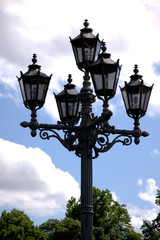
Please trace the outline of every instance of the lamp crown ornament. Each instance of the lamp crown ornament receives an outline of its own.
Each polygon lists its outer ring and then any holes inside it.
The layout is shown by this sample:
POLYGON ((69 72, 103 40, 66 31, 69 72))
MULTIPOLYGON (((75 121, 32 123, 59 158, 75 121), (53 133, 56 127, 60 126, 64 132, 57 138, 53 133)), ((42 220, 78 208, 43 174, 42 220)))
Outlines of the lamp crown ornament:
POLYGON ((136 64, 135 63, 134 68, 133 70, 134 74, 130 76, 131 80, 130 83, 132 83, 139 79, 140 82, 144 81, 142 79, 142 75, 137 74, 139 73, 138 65, 136 64))
POLYGON ((107 49, 106 44, 104 41, 105 40, 102 40, 101 45, 102 52, 106 52, 107 49))
POLYGON ((69 84, 72 82, 72 75, 70 74, 69 73, 68 78, 67 80, 69 84))
POLYGON ((133 72, 134 72, 136 76, 139 71, 138 68, 138 66, 139 65, 135 64, 133 72))
POLYGON ((89 25, 89 23, 87 19, 85 19, 84 25, 86 29, 89 25))
POLYGON ((34 54, 33 55, 32 61, 34 65, 37 61, 37 56, 38 55, 34 54))

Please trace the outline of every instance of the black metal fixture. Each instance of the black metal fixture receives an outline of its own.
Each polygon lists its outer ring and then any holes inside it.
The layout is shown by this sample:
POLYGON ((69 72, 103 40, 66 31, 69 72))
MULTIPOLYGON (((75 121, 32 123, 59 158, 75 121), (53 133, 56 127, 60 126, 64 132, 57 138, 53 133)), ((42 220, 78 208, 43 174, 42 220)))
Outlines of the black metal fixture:
POLYGON ((67 122, 71 120, 75 120, 79 115, 80 109, 80 102, 78 97, 78 93, 75 88, 75 85, 70 83, 72 82, 71 74, 69 74, 68 79, 68 85, 67 83, 64 87, 64 90, 57 95, 55 93, 55 96, 59 113, 61 121, 65 121, 67 122))
POLYGON ((122 94, 126 110, 127 113, 129 117, 134 118, 134 119, 143 117, 146 113, 150 97, 153 85, 151 86, 147 86, 142 79, 142 75, 138 75, 139 70, 137 65, 135 65, 134 71, 134 75, 131 75, 131 79, 129 83, 127 84, 125 81, 125 87, 121 89, 122 94))
POLYGON ((42 107, 43 107, 45 100, 48 88, 52 74, 49 78, 45 73, 40 72, 41 68, 42 67, 36 64, 37 60, 36 57, 36 53, 35 55, 34 53, 32 61, 34 63, 28 66, 29 69, 24 75, 21 71, 21 76, 22 77, 18 78, 20 86, 23 99, 25 107, 29 108, 30 110, 39 109, 42 107))
POLYGON ((119 60, 116 61, 118 62, 114 62, 110 57, 111 57, 111 54, 105 52, 106 50, 105 44, 102 40, 102 53, 98 55, 98 59, 93 63, 91 64, 89 69, 90 71, 93 83, 97 97, 100 96, 98 97, 104 96, 105 100, 113 98, 116 92, 118 80, 119 80, 119 76, 121 68, 121 67, 119 64, 119 60))
POLYGON ((63 146, 70 151, 74 151, 77 156, 81 158, 81 240, 93 240, 93 220, 92 173, 92 160, 98 157, 99 153, 106 152, 112 148, 115 143, 121 143, 127 146, 131 144, 134 137, 134 143, 139 144, 141 136, 145 137, 150 134, 145 131, 141 131, 139 124, 139 119, 145 115, 149 101, 150 96, 153 86, 149 87, 143 82, 141 75, 138 75, 138 68, 135 64, 134 75, 131 76, 131 81, 122 88, 121 91, 128 116, 134 118, 134 126, 133 130, 125 130, 117 129, 109 124, 112 113, 109 109, 108 101, 113 98, 116 92, 121 67, 119 61, 115 62, 110 58, 110 54, 106 52, 105 42, 99 40, 99 36, 93 35, 91 28, 88 28, 89 24, 85 19, 84 27, 76 38, 72 39, 70 38, 77 66, 80 70, 84 72, 83 85, 79 93, 77 93, 70 74, 68 78, 68 83, 64 86, 64 90, 55 96, 60 117, 60 121, 55 124, 48 124, 38 123, 37 118, 37 110, 44 105, 46 94, 51 76, 50 77, 40 72, 40 66, 36 64, 36 54, 33 55, 33 64, 29 66, 28 72, 24 74, 21 71, 21 77, 18 78, 25 107, 31 109, 31 122, 21 122, 21 127, 29 127, 31 130, 31 135, 35 137, 38 129, 42 139, 49 139, 53 137, 59 140, 63 146), (103 111, 99 117, 95 117, 92 111, 92 104, 96 101, 96 96, 103 101, 103 111), (65 133, 63 138, 54 130, 61 130, 65 133), (91 86, 90 75, 91 75, 96 95, 93 94, 93 90, 91 86), (100 53, 100 45, 102 49, 102 53, 100 53), (109 138, 113 135, 115 137, 109 138))

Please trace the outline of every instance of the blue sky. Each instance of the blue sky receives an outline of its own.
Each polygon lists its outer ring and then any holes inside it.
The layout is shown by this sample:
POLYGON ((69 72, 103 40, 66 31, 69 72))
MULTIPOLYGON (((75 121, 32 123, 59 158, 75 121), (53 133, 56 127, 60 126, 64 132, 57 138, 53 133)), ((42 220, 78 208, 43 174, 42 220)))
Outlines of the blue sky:
MULTIPOLYGON (((133 143, 128 147, 118 143, 108 152, 101 155, 93 161, 93 180, 94 186, 103 189, 109 188, 115 198, 122 204, 126 204, 134 227, 138 232, 143 219, 153 219, 160 209, 154 203, 157 189, 160 189, 159 173, 160 165, 160 94, 160 49, 159 45, 160 39, 159 27, 160 23, 160 1, 136 0, 88 1, 82 0, 80 4, 72 0, 65 1, 37 0, 1 0, 0 5, 1 36, 0 41, 0 107, 1 111, 0 128, 0 210, 6 209, 10 210, 14 207, 25 211, 35 223, 39 224, 50 218, 63 218, 67 200, 72 196, 79 197, 80 191, 80 160, 73 152, 69 152, 55 139, 46 142, 38 137, 31 138, 29 129, 24 129, 20 126, 20 122, 30 120, 30 111, 24 108, 16 76, 19 76, 19 71, 26 72, 33 53, 37 54, 38 62, 42 67, 42 71, 49 75, 53 73, 45 105, 38 113, 38 121, 44 123, 55 123, 58 119, 58 113, 53 94, 62 90, 69 73, 72 73, 73 81, 77 86, 77 91, 81 87, 83 74, 77 69, 69 40, 69 35, 73 38, 79 34, 79 29, 83 28, 84 19, 88 19, 94 34, 99 33, 100 37, 106 42, 107 51, 111 53, 113 61, 119 59, 122 67, 119 83, 121 88, 133 73, 134 64, 138 64, 140 73, 147 84, 154 86, 148 111, 145 117, 140 120, 140 128, 149 132, 150 136, 142 139, 138 146, 133 143)), ((114 113, 109 123, 119 129, 133 129, 133 120, 126 115, 119 88, 118 87, 116 97, 110 101, 110 107, 114 113)), ((101 102, 97 101, 92 108, 97 116, 101 114, 101 102)))

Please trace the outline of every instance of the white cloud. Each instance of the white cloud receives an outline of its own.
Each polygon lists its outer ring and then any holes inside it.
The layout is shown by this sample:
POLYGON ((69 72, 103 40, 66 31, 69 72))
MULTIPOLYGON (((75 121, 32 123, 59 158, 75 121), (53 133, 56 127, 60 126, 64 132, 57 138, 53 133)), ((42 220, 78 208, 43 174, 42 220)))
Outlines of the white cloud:
POLYGON ((35 213, 40 214, 47 213, 43 211, 47 209, 52 209, 48 213, 53 215, 58 212, 61 208, 64 213, 67 200, 72 196, 79 197, 80 194, 79 185, 72 176, 68 173, 56 168, 52 162, 51 158, 48 155, 38 148, 27 148, 21 145, 0 139, 0 196, 1 194, 0 203, 0 207, 9 206, 19 208, 25 211, 25 209, 41 209, 35 213))
MULTIPOLYGON (((160 37, 157 33, 158 22, 160 21, 159 15, 155 18, 155 14, 160 4, 154 5, 146 1, 138 0, 131 1, 123 0, 121 1, 115 0, 108 2, 102 0, 101 5, 105 6, 101 10, 101 14, 97 14, 97 3, 90 0, 85 1, 85 9, 83 2, 78 7, 78 12, 76 2, 72 0, 67 1, 63 1, 63 10, 61 6, 61 1, 55 3, 50 0, 37 0, 33 1, 29 0, 23 1, 17 0, 11 1, 2 0, 0 4, 1 13, 3 14, 1 21, 2 31, 0 43, 1 57, 7 61, 1 67, 11 64, 16 76, 20 70, 25 71, 28 65, 32 54, 36 52, 42 66, 42 70, 49 74, 53 72, 53 75, 50 87, 55 89, 58 79, 66 80, 68 73, 72 73, 74 82, 80 86, 82 82, 82 74, 77 70, 68 36, 74 37, 79 34, 79 29, 83 27, 84 18, 88 18, 94 33, 100 33, 100 39, 104 38, 107 43, 108 51, 112 53, 112 59, 116 60, 120 58, 122 66, 123 64, 121 75, 123 79, 128 81, 133 69, 135 63, 139 63, 140 73, 144 76, 144 80, 150 83, 155 82, 154 90, 151 102, 155 108, 154 112, 159 109, 160 101, 160 97, 157 101, 157 92, 160 88, 159 82, 152 70, 152 64, 159 60, 160 52, 157 48, 159 45, 160 37), (148 47, 154 38, 154 43, 150 49, 148 47), (94 15, 99 15, 95 20, 94 15), (89 9, 92 3, 92 10, 89 9), (103 24, 105 15, 105 24, 103 24), (147 59, 146 56, 146 48, 147 50, 147 59), (38 11, 34 11, 38 7, 38 11), (30 17, 28 19, 28 12, 30 17), (61 17, 63 14, 63 20, 61 17)), ((5 71, 9 76, 0 80, 8 84, 11 75, 5 71)), ((15 87, 13 80, 11 86, 15 87)))
POLYGON ((156 181, 153 179, 151 178, 147 180, 146 183, 147 183, 146 186, 146 191, 144 192, 139 192, 138 195, 142 200, 147 201, 153 205, 154 207, 155 203, 155 199, 157 192, 158 187, 156 185, 156 181))
POLYGON ((129 215, 130 215, 131 219, 132 226, 133 226, 136 232, 141 232, 141 230, 140 229, 143 223, 143 220, 148 220, 150 221, 157 217, 158 209, 156 208, 150 208, 152 209, 146 208, 147 209, 143 208, 139 208, 138 206, 132 206, 128 205, 127 207, 129 215))
POLYGON ((160 154, 159 150, 155 148, 156 149, 153 149, 152 153, 151 151, 152 156, 159 156, 160 154))
POLYGON ((111 192, 113 200, 116 201, 118 201, 118 198, 115 192, 111 192))
POLYGON ((141 177, 139 180, 138 178, 138 182, 137 182, 139 186, 142 186, 143 185, 143 181, 141 177))
MULTIPOLYGON (((132 206, 134 205, 128 204, 127 207, 128 211, 131 218, 131 222, 137 232, 141 232, 140 227, 142 226, 143 222, 143 220, 149 220, 149 221, 153 220, 157 216, 159 209, 157 205, 155 204, 155 200, 157 192, 158 187, 156 186, 156 182, 154 179, 150 178, 151 179, 147 179, 146 184, 146 191, 144 192, 139 192, 138 195, 141 199, 141 200, 149 202, 151 204, 151 208, 141 208, 137 206, 132 206)), ((138 180, 138 185, 141 186, 142 186, 143 182, 142 178, 141 178, 139 179, 138 180)))

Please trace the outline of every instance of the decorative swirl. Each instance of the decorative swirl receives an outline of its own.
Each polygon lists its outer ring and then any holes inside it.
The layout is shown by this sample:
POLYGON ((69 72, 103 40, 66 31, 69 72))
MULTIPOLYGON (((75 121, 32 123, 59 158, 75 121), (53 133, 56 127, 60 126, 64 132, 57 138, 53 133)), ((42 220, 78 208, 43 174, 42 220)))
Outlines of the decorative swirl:
POLYGON ((59 140, 60 140, 60 136, 53 130, 40 129, 40 133, 39 134, 42 139, 45 140, 47 139, 48 140, 52 137, 54 137, 58 139, 59 140), (50 136, 49 133, 47 131, 53 132, 52 133, 50 136))
POLYGON ((109 134, 104 134, 102 135, 101 133, 101 136, 97 138, 97 143, 102 147, 106 145, 106 143, 110 142, 109 141, 109 137, 108 139, 109 134))
POLYGON ((59 140, 60 143, 66 148, 70 151, 73 151, 77 149, 78 145, 77 141, 76 143, 77 137, 78 139, 76 132, 74 135, 72 132, 68 131, 63 131, 65 132, 64 137, 64 139, 61 138, 59 134, 55 131, 51 129, 49 130, 44 129, 40 129, 40 133, 39 134, 42 139, 45 140, 47 139, 48 140, 53 137, 59 140))
POLYGON ((109 137, 110 133, 106 134, 104 133, 102 133, 98 135, 96 143, 97 143, 95 147, 94 148, 95 155, 94 158, 98 157, 99 154, 97 153, 102 152, 106 152, 112 148, 114 144, 118 143, 119 142, 123 144, 124 145, 129 146, 132 142, 132 137, 133 136, 129 135, 128 136, 120 134, 117 136, 111 141, 109 141, 109 137))

